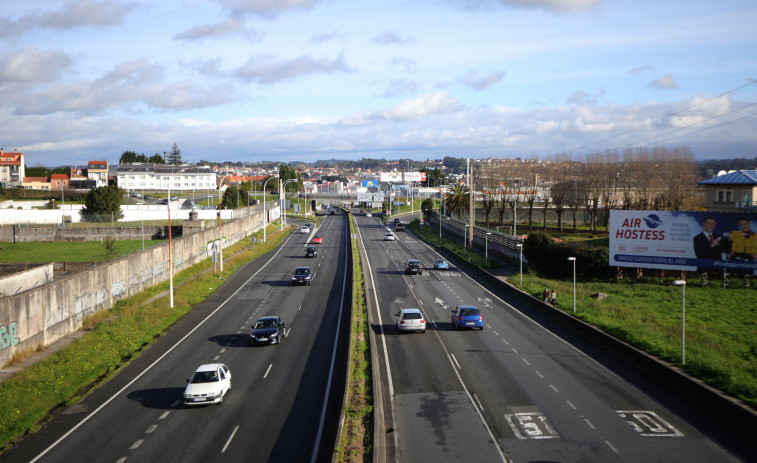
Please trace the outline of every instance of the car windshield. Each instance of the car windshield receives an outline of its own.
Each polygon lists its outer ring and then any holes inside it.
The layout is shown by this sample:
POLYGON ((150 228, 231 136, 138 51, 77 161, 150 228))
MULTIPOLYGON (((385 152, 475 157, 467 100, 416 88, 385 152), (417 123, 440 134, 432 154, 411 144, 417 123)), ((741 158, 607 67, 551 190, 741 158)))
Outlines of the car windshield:
POLYGON ((218 373, 215 371, 196 371, 192 376, 189 383, 202 383, 215 382, 219 381, 218 373))
POLYGON ((314 247, 308 247, 306 251, 308 252, 312 252, 316 250, 315 249, 314 247))
POLYGON ((309 269, 307 268, 297 268, 295 271, 295 275, 306 275, 309 273, 309 269))
POLYGON ((419 313, 415 312, 404 313, 403 319, 407 320, 408 319, 421 319, 422 317, 423 316, 419 313))
POLYGON ((437 261, 435 262, 440 263, 445 263, 445 260, 441 259, 437 259, 437 261))
POLYGON ((408 262, 408 266, 411 267, 419 267, 420 265, 420 263, 416 261, 417 262, 410 261, 412 262, 408 262))
POLYGON ((268 320, 261 320, 257 321, 254 327, 254 329, 275 328, 276 328, 276 321, 272 319, 268 320))
POLYGON ((475 308, 461 308, 460 311, 460 315, 465 315, 472 316, 479 315, 479 310, 475 308))

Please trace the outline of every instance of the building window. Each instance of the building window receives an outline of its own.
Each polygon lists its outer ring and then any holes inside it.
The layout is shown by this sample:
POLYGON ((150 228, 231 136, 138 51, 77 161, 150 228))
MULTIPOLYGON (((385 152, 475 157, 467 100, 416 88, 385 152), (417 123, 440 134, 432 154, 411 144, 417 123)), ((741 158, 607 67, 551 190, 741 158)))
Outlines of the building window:
POLYGON ((725 202, 729 203, 733 202, 733 191, 731 190, 718 190, 717 193, 717 202, 725 202))

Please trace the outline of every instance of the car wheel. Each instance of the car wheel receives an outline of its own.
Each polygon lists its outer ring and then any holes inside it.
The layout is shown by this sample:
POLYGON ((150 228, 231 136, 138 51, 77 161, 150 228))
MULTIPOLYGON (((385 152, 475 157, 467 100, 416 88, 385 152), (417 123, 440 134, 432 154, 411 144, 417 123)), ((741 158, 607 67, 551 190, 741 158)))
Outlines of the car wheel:
POLYGON ((481 332, 482 330, 483 332, 484 328, 483 324, 480 328, 481 332))

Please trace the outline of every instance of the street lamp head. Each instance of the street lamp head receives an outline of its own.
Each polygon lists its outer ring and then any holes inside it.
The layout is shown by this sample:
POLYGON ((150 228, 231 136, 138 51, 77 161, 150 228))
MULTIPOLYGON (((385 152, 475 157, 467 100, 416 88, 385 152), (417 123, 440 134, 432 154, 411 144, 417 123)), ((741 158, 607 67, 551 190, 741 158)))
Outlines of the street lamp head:
POLYGON ((518 243, 517 242, 516 247, 521 248, 523 247, 523 244, 522 243, 518 243))
POLYGON ((576 261, 576 257, 568 257, 567 260, 570 261, 576 261))
POLYGON ((686 286, 686 281, 684 280, 676 280, 672 282, 673 285, 678 286, 686 286))

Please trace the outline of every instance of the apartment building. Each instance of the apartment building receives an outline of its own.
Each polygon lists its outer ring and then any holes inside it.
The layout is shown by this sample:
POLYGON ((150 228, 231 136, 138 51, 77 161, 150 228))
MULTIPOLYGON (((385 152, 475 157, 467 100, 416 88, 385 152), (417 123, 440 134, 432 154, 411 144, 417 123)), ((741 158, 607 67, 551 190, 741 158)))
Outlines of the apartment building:
POLYGON ((211 168, 203 166, 167 165, 148 163, 119 164, 117 174, 117 185, 127 191, 154 190, 168 190, 170 185, 170 190, 211 191, 217 188, 216 182, 217 174, 211 168))
POLYGON ((15 150, 12 152, 7 152, 0 148, 0 187, 8 188, 17 187, 22 187, 23 182, 25 175, 24 153, 20 153, 15 150))

